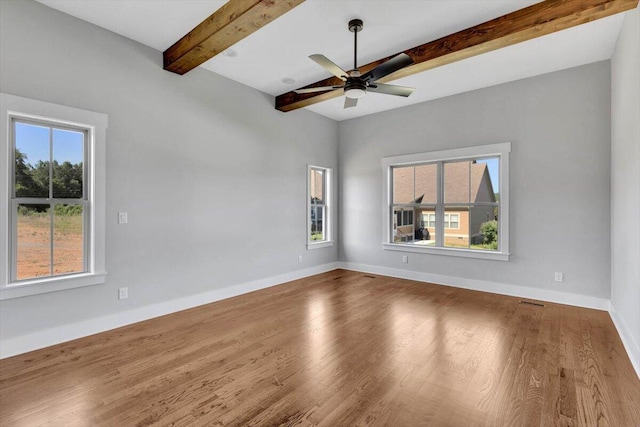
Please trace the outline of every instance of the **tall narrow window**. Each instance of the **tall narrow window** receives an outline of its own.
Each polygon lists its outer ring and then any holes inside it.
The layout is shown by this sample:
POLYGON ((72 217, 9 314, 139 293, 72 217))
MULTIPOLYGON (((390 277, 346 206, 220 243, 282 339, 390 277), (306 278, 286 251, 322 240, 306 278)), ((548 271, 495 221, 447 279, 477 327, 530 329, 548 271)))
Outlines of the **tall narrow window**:
POLYGON ((388 200, 385 209, 385 249, 507 260, 509 255, 508 222, 508 156, 511 145, 507 143, 382 159, 386 172, 385 183, 388 187, 388 200))
POLYGON ((331 231, 330 205, 331 203, 331 169, 309 165, 308 168, 308 192, 307 196, 308 200, 307 227, 307 242, 309 248, 322 247, 332 244, 331 231))
POLYGON ((8 131, 0 143, 0 150, 10 155, 1 169, 3 182, 6 176, 8 186, 0 187, 0 210, 9 214, 0 218, 0 244, 2 248, 0 260, 0 298, 5 299, 95 284, 104 283, 104 147, 107 118, 102 114, 0 93, 2 120, 8 131))

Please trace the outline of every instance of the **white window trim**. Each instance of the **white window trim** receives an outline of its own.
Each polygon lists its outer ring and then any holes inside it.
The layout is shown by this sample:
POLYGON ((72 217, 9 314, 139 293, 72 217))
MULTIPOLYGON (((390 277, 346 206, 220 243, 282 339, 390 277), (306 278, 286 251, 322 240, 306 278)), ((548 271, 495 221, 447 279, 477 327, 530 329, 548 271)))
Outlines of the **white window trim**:
POLYGON ((382 245, 384 250, 473 258, 508 261, 510 256, 509 245, 509 157, 511 149, 511 142, 501 143, 471 147, 389 157, 382 158, 383 180, 383 212, 382 216, 383 224, 383 240, 382 245), (500 156, 499 180, 500 184, 499 223, 498 233, 500 241, 500 251, 487 251, 457 248, 420 246, 414 244, 392 243, 391 236, 392 184, 392 175, 391 170, 392 166, 407 166, 429 162, 461 160, 472 158, 486 157, 494 156, 500 156))
POLYGON ((0 300, 9 299, 105 283, 105 264, 105 172, 107 115, 90 111, 7 94, 0 93, 0 113, 1 127, 4 131, 0 138, 0 163, 2 171, 0 189, 0 254, 0 300), (90 204, 90 239, 88 243, 92 255, 88 261, 88 272, 82 273, 23 280, 11 283, 10 274, 10 252, 10 193, 13 167, 5 167, 10 165, 12 149, 11 132, 11 122, 12 118, 60 123, 89 129, 88 152, 89 166, 90 204))
POLYGON ((334 243, 332 231, 333 220, 331 211, 332 207, 332 178, 333 172, 331 168, 313 165, 308 164, 307 167, 307 177, 306 184, 307 188, 306 195, 307 193, 306 203, 307 207, 306 212, 306 229, 307 249, 310 250, 333 246, 334 243), (326 240, 318 241, 311 240, 311 192, 310 177, 312 169, 320 169, 325 171, 325 218, 323 218, 323 225, 325 228, 325 232, 326 240))

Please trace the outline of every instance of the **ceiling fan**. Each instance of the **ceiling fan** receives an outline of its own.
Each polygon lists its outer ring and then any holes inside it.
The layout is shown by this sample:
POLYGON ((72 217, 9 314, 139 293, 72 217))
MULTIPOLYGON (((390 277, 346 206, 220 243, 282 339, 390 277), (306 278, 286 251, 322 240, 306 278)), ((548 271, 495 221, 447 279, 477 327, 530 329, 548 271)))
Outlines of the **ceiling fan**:
POLYGON ((348 28, 354 35, 354 70, 347 72, 323 55, 319 54, 310 55, 309 58, 343 81, 343 85, 316 87, 294 90, 296 94, 303 94, 343 89, 346 97, 344 108, 356 107, 358 99, 365 96, 369 92, 408 97, 413 92, 415 88, 378 83, 378 80, 398 70, 414 63, 410 56, 404 53, 399 54, 362 75, 357 66, 357 33, 363 29, 363 21, 359 19, 349 21, 348 28))

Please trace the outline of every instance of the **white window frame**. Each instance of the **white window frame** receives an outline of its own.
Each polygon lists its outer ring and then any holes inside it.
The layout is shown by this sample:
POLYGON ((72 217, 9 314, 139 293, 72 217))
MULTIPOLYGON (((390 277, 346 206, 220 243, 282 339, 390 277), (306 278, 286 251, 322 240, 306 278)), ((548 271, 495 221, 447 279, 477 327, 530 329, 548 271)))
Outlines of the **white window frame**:
POLYGON ((8 94, 0 93, 0 103, 1 127, 4 131, 0 138, 0 210, 0 289, 0 300, 15 298, 104 283, 106 274, 105 267, 105 157, 106 131, 108 123, 108 115, 8 94), (87 131, 87 149, 85 155, 87 206, 84 243, 86 256, 86 272, 41 277, 25 280, 13 280, 11 276, 12 264, 15 260, 15 242, 12 241, 14 228, 11 220, 14 216, 11 211, 14 166, 13 135, 13 120, 22 120, 46 125, 79 128, 87 131))
POLYGON ((306 230, 307 250, 333 246, 332 222, 332 216, 331 212, 332 206, 332 168, 310 165, 307 165, 307 189, 306 230), (323 225, 325 233, 325 240, 311 240, 311 232, 312 228, 311 215, 312 204, 311 203, 311 182, 310 178, 312 170, 320 170, 324 172, 324 186, 325 196, 323 225))
MULTIPOLYGON (((508 261, 510 256, 509 245, 509 157, 511 149, 511 142, 470 147, 382 158, 383 178, 383 240, 382 244, 384 250, 443 255, 472 258, 508 261), (498 251, 494 251, 436 246, 424 246, 401 242, 393 243, 393 203, 392 167, 416 165, 426 163, 443 162, 482 158, 485 157, 499 157, 499 171, 500 193, 498 231, 498 251)), ((437 209, 443 212, 444 204, 442 197, 443 187, 439 191, 437 209)), ((444 233, 444 215, 441 215, 440 226, 444 233)), ((442 176, 438 176, 439 182, 442 183, 442 176)), ((438 174, 442 173, 440 167, 438 174)))

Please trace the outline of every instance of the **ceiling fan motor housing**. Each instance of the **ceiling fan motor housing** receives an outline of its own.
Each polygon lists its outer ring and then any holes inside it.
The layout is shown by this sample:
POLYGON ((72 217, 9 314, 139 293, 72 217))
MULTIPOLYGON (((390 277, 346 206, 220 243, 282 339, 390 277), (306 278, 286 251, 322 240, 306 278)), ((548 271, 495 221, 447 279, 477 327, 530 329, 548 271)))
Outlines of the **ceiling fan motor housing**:
POLYGON ((354 99, 362 98, 366 94, 366 90, 367 86, 365 81, 359 77, 348 77, 344 87, 344 92, 347 97, 354 99))

